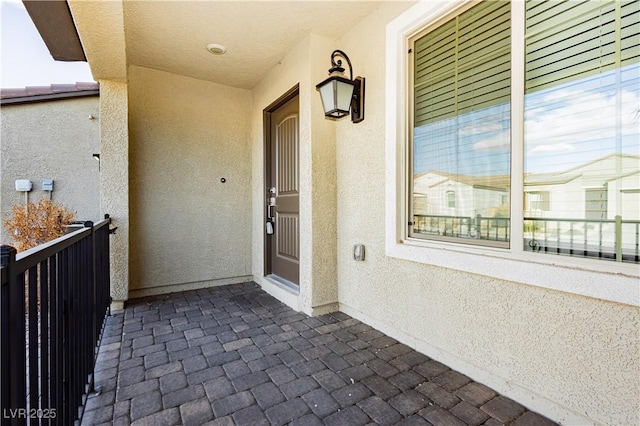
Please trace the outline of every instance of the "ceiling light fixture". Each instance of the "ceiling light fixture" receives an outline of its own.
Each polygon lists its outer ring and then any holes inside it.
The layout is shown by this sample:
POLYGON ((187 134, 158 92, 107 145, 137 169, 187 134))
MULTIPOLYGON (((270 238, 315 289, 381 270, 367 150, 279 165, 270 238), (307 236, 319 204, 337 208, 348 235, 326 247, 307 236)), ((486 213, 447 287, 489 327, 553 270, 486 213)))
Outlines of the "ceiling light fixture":
POLYGON ((318 84, 316 88, 320 93, 324 110, 325 117, 332 120, 336 120, 345 117, 351 112, 351 119, 353 123, 358 123, 364 120, 364 100, 365 78, 359 76, 354 79, 352 67, 351 63, 347 55, 342 50, 335 50, 331 56, 331 62, 332 66, 329 70, 329 78, 318 84), (345 69, 341 67, 343 60, 335 60, 336 55, 346 59, 350 72, 350 79, 347 79, 344 74, 345 69))
POLYGON ((207 50, 211 53, 215 55, 223 55, 227 51, 226 47, 220 44, 213 43, 209 43, 206 47, 207 50))

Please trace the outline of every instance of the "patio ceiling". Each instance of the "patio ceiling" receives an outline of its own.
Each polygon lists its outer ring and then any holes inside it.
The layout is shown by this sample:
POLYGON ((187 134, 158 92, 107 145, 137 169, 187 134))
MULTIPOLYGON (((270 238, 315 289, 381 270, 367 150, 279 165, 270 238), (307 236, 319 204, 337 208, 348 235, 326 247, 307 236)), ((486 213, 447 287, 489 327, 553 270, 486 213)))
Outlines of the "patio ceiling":
POLYGON ((135 65, 246 89, 251 88, 297 44, 310 33, 336 40, 380 5, 383 1, 309 1, 299 0, 277 1, 145 1, 101 2, 70 0, 70 4, 76 25, 95 78, 114 78, 125 80, 127 66, 135 65), (210 43, 218 43, 227 47, 227 53, 219 56, 210 54, 205 47, 210 43))

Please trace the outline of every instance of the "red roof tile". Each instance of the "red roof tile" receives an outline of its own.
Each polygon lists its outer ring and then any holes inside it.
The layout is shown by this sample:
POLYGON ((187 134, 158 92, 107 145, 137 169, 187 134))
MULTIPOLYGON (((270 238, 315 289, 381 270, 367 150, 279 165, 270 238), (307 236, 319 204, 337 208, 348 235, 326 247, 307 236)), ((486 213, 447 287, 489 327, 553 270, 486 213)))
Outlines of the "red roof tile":
POLYGON ((28 86, 24 88, 6 88, 0 89, 0 99, 28 98, 38 96, 46 96, 48 101, 59 98, 65 98, 70 97, 69 94, 76 94, 81 96, 83 92, 90 92, 92 93, 99 90, 99 83, 95 82, 78 82, 74 84, 53 84, 49 86, 28 86), (67 96, 56 96, 66 94, 67 96))

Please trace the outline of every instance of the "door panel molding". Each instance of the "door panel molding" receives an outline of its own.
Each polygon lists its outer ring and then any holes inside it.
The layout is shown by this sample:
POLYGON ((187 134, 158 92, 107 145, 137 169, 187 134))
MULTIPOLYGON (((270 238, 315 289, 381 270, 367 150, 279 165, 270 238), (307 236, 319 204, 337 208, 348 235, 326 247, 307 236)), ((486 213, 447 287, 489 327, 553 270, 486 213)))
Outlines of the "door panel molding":
POLYGON ((278 171, 277 182, 278 195, 298 193, 299 181, 298 160, 299 156, 298 127, 298 114, 285 117, 277 126, 276 135, 276 167, 278 171))
POLYGON ((276 252, 276 256, 283 258, 299 263, 299 240, 298 231, 299 227, 298 220, 298 214, 277 213, 276 218, 276 226, 281 232, 277 233, 276 252))

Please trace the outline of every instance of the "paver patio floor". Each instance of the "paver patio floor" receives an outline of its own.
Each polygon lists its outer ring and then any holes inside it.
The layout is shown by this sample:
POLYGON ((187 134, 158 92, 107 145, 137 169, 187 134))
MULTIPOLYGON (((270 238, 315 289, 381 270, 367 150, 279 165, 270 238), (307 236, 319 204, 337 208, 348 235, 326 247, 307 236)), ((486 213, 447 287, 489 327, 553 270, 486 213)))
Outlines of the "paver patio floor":
POLYGON ((340 312, 313 318, 291 309, 266 293, 253 282, 132 300, 124 310, 108 318, 96 366, 96 385, 101 390, 89 397, 82 424, 149 425, 317 425, 409 424, 414 425, 549 425, 554 423, 440 363, 417 352, 367 325, 340 312))

